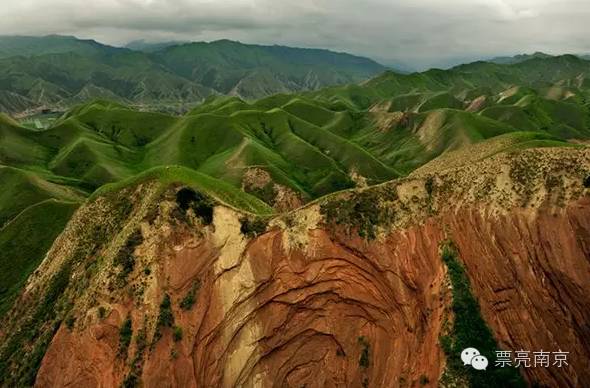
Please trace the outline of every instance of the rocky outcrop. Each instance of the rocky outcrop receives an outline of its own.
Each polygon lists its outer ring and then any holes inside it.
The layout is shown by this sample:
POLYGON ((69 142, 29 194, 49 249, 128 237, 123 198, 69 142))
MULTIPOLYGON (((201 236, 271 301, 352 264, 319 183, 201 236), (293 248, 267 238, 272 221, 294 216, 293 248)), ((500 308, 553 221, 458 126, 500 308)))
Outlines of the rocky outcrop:
MULTIPOLYGON (((147 387, 225 387, 436 386, 448 363, 439 341, 449 323, 452 294, 447 271, 438 251, 442 241, 453 239, 482 313, 503 350, 569 351, 569 366, 521 369, 527 382, 551 386, 585 386, 590 384, 589 297, 590 275, 590 196, 582 182, 590 168, 588 151, 570 152, 566 155, 537 151, 520 157, 501 155, 494 162, 433 175, 418 176, 330 199, 340 206, 339 225, 332 221, 323 203, 315 203, 270 221, 266 232, 253 236, 244 235, 242 213, 224 206, 215 206, 212 224, 191 209, 180 212, 171 188, 162 196, 148 184, 135 188, 136 202, 113 237, 73 269, 70 283, 63 297, 71 303, 44 356, 34 385, 41 387, 79 386, 112 387, 140 382, 147 387), (378 203, 377 208, 366 206, 346 214, 343 207, 362 197, 378 203), (122 273, 121 250, 132 245, 133 270, 122 273), (365 219, 375 220, 374 239, 360 237, 357 232, 365 219), (537 160, 534 173, 524 169, 523 157, 537 160), (121 329, 129 318, 133 335, 128 336, 121 329), (84 287, 76 287, 82 274, 90 273, 84 287), (365 213, 375 210, 388 216, 372 218, 365 213), (559 171, 558 184, 547 178, 559 171), (138 229, 142 233, 140 241, 131 238, 138 229)), ((80 209, 21 297, 23 307, 48 279, 79 245, 74 239, 82 225, 103 224, 106 220, 90 216, 111 203, 102 198, 80 209)), ((11 313, 15 323, 22 319, 24 307, 11 313)))

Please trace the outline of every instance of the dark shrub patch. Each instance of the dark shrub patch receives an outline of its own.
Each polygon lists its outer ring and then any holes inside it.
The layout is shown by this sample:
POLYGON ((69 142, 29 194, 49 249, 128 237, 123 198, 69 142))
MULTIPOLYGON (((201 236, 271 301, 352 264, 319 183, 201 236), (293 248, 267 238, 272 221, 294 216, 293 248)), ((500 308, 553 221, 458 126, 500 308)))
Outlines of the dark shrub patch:
POLYGON ((192 284, 191 288, 187 294, 182 300, 180 304, 180 307, 184 310, 190 310, 194 304, 197 291, 199 290, 201 284, 199 280, 197 280, 192 284))
POLYGON ((429 379, 426 375, 421 375, 419 381, 420 385, 424 386, 425 385, 429 384, 430 380, 429 379))
POLYGON ((76 318, 72 315, 70 315, 66 320, 66 325, 69 330, 72 330, 75 324, 76 320, 76 318))
POLYGON ((589 175, 584 179, 583 184, 585 188, 590 188, 590 175, 589 175))
POLYGON ((174 326, 173 333, 173 340, 176 342, 178 342, 182 340, 183 336, 183 332, 182 328, 178 326, 174 326))
POLYGON ((432 194, 434 190, 434 178, 431 176, 427 178, 425 182, 425 189, 428 194, 428 195, 432 195, 432 194))
POLYGON ((190 205, 193 201, 197 200, 197 194, 194 190, 187 188, 182 188, 177 192, 176 197, 176 202, 180 209, 185 211, 188 210, 188 209, 190 205))
POLYGON ((210 225, 213 220, 213 215, 214 203, 211 198, 205 195, 188 188, 181 188, 176 195, 176 201, 180 209, 185 212, 191 207, 196 215, 202 220, 205 225, 210 225))
POLYGON ((169 295, 165 294, 164 298, 160 306, 160 312, 158 320, 158 326, 170 327, 173 325, 174 321, 173 313, 171 309, 171 300, 169 295))
POLYGON ((369 358, 370 345, 365 337, 362 336, 357 339, 359 343, 362 347, 361 354, 359 360, 359 366, 364 369, 368 368, 370 363, 369 358))
POLYGON ((267 221, 261 218, 251 219, 247 217, 243 217, 240 219, 241 227, 241 233, 248 237, 255 237, 265 232, 267 227, 267 221))
POLYGON ((127 354, 128 350, 132 337, 132 324, 131 317, 127 316, 121 327, 119 331, 119 347, 118 354, 124 358, 127 358, 127 354))
POLYGON ((165 293, 163 300, 160 305, 160 309, 156 329, 154 336, 152 346, 162 337, 161 327, 172 327, 174 323, 174 319, 173 312, 171 306, 171 300, 169 295, 165 293))
POLYGON ((139 379, 137 375, 133 373, 130 373, 130 374, 126 376, 125 380, 123 381, 122 386, 124 388, 135 388, 138 384, 139 379))
POLYGON ((262 187, 250 188, 245 189, 246 192, 255 196, 271 206, 274 205, 277 194, 273 182, 270 182, 262 187))
POLYGON ((134 251, 136 246, 140 245, 143 241, 143 237, 140 230, 135 230, 129 237, 126 243, 119 251, 117 255, 114 260, 114 264, 121 267, 120 273, 118 275, 117 280, 120 286, 124 284, 127 277, 133 270, 135 265, 135 260, 134 251))

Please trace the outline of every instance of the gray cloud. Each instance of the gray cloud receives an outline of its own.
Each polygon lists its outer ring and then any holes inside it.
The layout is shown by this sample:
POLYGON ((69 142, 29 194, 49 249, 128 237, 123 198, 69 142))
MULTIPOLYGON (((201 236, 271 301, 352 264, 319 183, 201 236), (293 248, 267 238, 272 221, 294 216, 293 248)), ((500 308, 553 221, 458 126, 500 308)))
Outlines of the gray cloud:
POLYGON ((590 42, 586 38, 589 32, 590 4, 587 0, 301 0, 294 1, 246 0, 98 0, 91 2, 75 0, 23 0, 0 7, 0 34, 69 34, 117 45, 136 39, 157 40, 212 40, 226 38, 252 43, 275 44, 326 48, 369 56, 387 64, 402 64, 420 69, 435 66, 445 66, 467 60, 540 50, 555 54, 567 52, 590 52, 590 42))

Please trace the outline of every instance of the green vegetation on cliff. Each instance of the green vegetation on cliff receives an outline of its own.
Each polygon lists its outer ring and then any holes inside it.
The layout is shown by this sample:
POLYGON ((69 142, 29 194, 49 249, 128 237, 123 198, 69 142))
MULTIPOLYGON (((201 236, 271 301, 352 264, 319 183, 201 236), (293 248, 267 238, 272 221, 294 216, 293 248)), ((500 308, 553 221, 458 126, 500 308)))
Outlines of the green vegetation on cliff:
POLYGON ((499 349, 496 341, 491 331, 482 317, 479 305, 472 293, 470 283, 464 268, 459 260, 458 253, 452 242, 445 242, 442 246, 441 257, 447 268, 452 287, 452 309, 454 317, 450 334, 441 338, 441 345, 447 357, 447 370, 441 379, 447 379, 451 375, 466 375, 471 387, 525 387, 526 385, 518 370, 511 367, 502 368, 494 365, 495 351, 499 349), (488 359, 489 363, 485 371, 480 371, 470 367, 465 367, 461 359, 462 350, 471 347, 478 349, 480 353, 488 359))

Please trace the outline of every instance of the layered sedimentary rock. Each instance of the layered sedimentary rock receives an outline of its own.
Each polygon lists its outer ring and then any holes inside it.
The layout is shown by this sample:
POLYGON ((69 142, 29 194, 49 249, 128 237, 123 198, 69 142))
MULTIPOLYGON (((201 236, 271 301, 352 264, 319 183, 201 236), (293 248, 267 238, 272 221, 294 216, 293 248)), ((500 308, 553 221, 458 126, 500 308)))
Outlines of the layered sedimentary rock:
MULTIPOLYGON (((442 241, 453 240, 485 319, 502 349, 569 351, 568 367, 521 368, 527 382, 555 386, 584 386, 590 384, 590 294, 590 195, 583 182, 590 169, 590 156, 587 151, 532 151, 519 157, 503 155, 478 165, 409 178, 332 199, 341 211, 363 195, 379 205, 345 213, 358 219, 332 219, 325 206, 317 203, 271 220, 265 231, 254 235, 244 230, 244 214, 224 206, 215 206, 211 223, 191 209, 180 211, 174 196, 179 188, 169 188, 162 194, 155 183, 146 183, 120 195, 143 199, 122 213, 115 210, 113 198, 102 197, 80 209, 34 276, 6 322, 14 327, 25 322, 59 269, 73 260, 67 288, 55 306, 63 320, 48 343, 34 385, 41 387, 79 386, 108 387, 139 383, 147 387, 261 387, 436 386, 448 365, 439 340, 450 318, 451 286, 439 249, 442 241), (104 230, 108 238, 101 246, 88 248, 81 236, 88 230, 104 230), (121 251, 131 246, 132 270, 122 272, 121 251), (359 236, 365 218, 374 221, 369 238, 359 236), (131 322, 131 335, 121 334, 127 320, 131 322), (372 209, 380 212, 375 219, 364 214, 372 209)), ((48 324, 40 332, 52 332, 48 324)))

